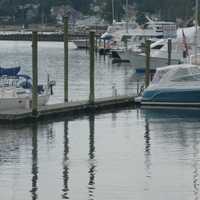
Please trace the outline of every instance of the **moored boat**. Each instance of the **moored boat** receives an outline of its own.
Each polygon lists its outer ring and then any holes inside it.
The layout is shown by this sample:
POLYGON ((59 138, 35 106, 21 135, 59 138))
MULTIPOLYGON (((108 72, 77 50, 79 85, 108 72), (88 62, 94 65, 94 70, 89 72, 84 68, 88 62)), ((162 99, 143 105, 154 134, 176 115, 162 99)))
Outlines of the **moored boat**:
MULTIPOLYGON (((0 112, 1 110, 24 109, 30 109, 32 105, 32 82, 31 78, 27 75, 19 75, 20 67, 8 68, 4 68, 0 67, 0 112)), ((48 81, 47 85, 38 85, 38 106, 42 106, 47 104, 48 101, 51 94, 51 90, 52 82, 48 81)))
POLYGON ((156 105, 161 106, 159 105, 180 106, 200 106, 200 65, 185 64, 180 65, 173 65, 160 68, 157 69, 153 79, 150 85, 145 89, 141 99, 141 105, 156 105))
POLYGON ((73 42, 78 49, 88 49, 89 47, 89 43, 88 39, 81 39, 77 40, 73 40, 73 42))

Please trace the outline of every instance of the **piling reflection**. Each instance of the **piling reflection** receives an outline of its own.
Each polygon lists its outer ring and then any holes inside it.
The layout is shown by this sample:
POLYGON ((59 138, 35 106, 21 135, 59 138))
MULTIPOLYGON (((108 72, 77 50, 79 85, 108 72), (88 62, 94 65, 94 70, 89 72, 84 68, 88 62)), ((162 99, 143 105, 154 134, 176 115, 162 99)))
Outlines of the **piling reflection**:
POLYGON ((65 199, 69 199, 69 194, 68 196, 69 188, 68 182, 69 180, 69 170, 68 166, 69 158, 68 153, 69 155, 69 146, 68 125, 68 121, 64 121, 64 149, 63 166, 63 193, 62 198, 65 199))
POLYGON ((89 200, 94 200, 95 181, 96 164, 95 163, 95 117, 94 115, 90 115, 89 118, 89 126, 90 130, 89 141, 89 179, 88 188, 89 200))
POLYGON ((34 200, 38 199, 38 193, 37 195, 38 188, 37 184, 38 180, 38 140, 37 142, 38 138, 38 127, 37 123, 36 123, 32 125, 32 187, 31 192, 32 196, 32 200, 34 200))
MULTIPOLYGON (((144 162, 146 169, 145 167, 146 172, 146 176, 148 179, 148 181, 151 177, 151 141, 150 130, 149 123, 148 119, 145 119, 145 132, 144 137, 145 143, 144 154, 145 152, 144 158, 145 158, 144 162)), ((148 190, 149 184, 147 183, 148 184, 145 189, 146 190, 148 190)))
POLYGON ((148 119, 145 119, 145 132, 144 136, 145 142, 145 163, 148 171, 150 169, 151 163, 151 142, 150 131, 148 119))
MULTIPOLYGON (((2 171, 2 174, 10 173, 10 177, 1 175, 1 177, 11 182, 13 181, 12 178, 13 174, 15 177, 14 181, 23 180, 16 184, 14 189, 13 187, 10 192, 18 191, 22 190, 24 193, 27 192, 29 193, 29 197, 24 198, 29 199, 35 200, 39 199, 38 194, 38 188, 39 190, 38 181, 39 176, 38 157, 39 153, 38 152, 38 140, 45 139, 47 138, 47 144, 52 143, 53 137, 53 133, 52 124, 41 124, 37 123, 27 124, 20 123, 18 124, 1 124, 0 127, 0 171, 2 171), (20 186, 24 184, 24 182, 31 183, 31 188, 28 183, 27 185, 23 186, 23 190, 20 186), (29 180, 29 175, 32 177, 29 180), (52 137, 45 137, 51 135, 52 137), (30 166, 30 170, 27 168, 30 166), (26 178, 22 177, 26 175, 26 178), (14 169, 14 172, 11 170, 14 169)), ((21 199, 17 196, 16 197, 17 199, 21 199)))

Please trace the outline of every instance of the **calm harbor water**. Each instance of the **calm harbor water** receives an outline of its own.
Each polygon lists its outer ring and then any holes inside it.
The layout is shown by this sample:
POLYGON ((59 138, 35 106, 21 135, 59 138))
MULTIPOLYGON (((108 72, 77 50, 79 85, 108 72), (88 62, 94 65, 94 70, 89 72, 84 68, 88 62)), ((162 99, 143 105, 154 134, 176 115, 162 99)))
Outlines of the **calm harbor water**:
MULTIPOLYGON (((172 109, 130 109, 81 117, 74 119, 62 118, 55 121, 49 121, 31 124, 22 124, 12 125, 0 124, 0 200, 45 200, 59 200, 63 199, 78 200, 86 199, 91 200, 143 200, 168 199, 196 200, 200 199, 200 176, 200 110, 172 109)), ((132 94, 135 87, 133 69, 129 66, 112 66, 109 59, 97 58, 97 68, 96 73, 97 77, 96 86, 97 96, 112 96, 112 85, 115 84, 120 94, 132 94)), ((54 95, 50 103, 62 101, 63 95, 62 69, 63 63, 63 52, 61 43, 40 43, 40 80, 45 82, 47 70, 57 82, 54 95)), ((84 51, 77 51, 72 47, 70 54, 70 96, 71 100, 88 99, 88 54, 84 51)), ((1 66, 21 65, 26 74, 31 72, 31 42, 0 42, 0 52, 1 66)))
POLYGON ((87 199, 95 200, 108 199, 112 200, 135 199, 161 199, 166 200, 170 199, 197 200, 200 195, 199 191, 200 139, 200 128, 199 111, 181 110, 176 111, 172 110, 153 110, 149 109, 143 110, 130 109, 106 114, 93 115, 73 120, 63 119, 57 122, 50 122, 28 125, 8 126, 0 125, 0 197, 5 200, 38 199, 60 200, 61 199, 74 199, 78 200, 87 199))

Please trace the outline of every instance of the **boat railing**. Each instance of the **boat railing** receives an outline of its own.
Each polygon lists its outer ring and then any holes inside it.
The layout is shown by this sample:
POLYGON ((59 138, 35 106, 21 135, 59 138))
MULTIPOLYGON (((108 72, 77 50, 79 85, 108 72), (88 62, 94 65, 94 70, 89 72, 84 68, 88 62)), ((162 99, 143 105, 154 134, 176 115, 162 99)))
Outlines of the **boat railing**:
POLYGON ((17 87, 20 80, 20 79, 14 76, 10 76, 4 75, 5 76, 0 76, 0 87, 17 87))

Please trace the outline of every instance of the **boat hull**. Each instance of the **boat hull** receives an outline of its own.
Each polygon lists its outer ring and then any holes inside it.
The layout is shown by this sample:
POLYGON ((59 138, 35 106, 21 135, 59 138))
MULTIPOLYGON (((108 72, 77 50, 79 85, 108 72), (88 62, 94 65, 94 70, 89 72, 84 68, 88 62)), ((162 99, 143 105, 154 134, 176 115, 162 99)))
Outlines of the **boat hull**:
MULTIPOLYGON (((119 52, 119 55, 121 59, 125 59, 129 60, 132 67, 134 67, 137 73, 141 73, 145 72, 146 64, 146 56, 144 55, 142 55, 136 52, 128 51, 124 51, 126 52, 119 52)), ((155 69, 160 67, 167 66, 168 64, 168 58, 156 57, 151 57, 150 60, 150 68, 151 70, 155 70, 155 69)), ((182 62, 178 59, 171 59, 171 64, 174 65, 179 64, 182 62)))
MULTIPOLYGON (((1 98, 0 101, 0 108, 1 112, 3 110, 24 109, 30 109, 32 105, 32 99, 29 97, 15 97, 13 98, 1 98)), ((43 106, 46 105, 49 99, 50 95, 39 95, 38 98, 38 104, 39 106, 43 106)))
POLYGON ((144 105, 154 105, 161 106, 165 105, 174 106, 200 106, 200 88, 196 89, 167 89, 159 90, 145 91, 142 98, 141 104, 144 105))
POLYGON ((73 42, 76 46, 78 49, 88 49, 89 47, 89 41, 85 39, 81 39, 79 40, 74 40, 73 42))

